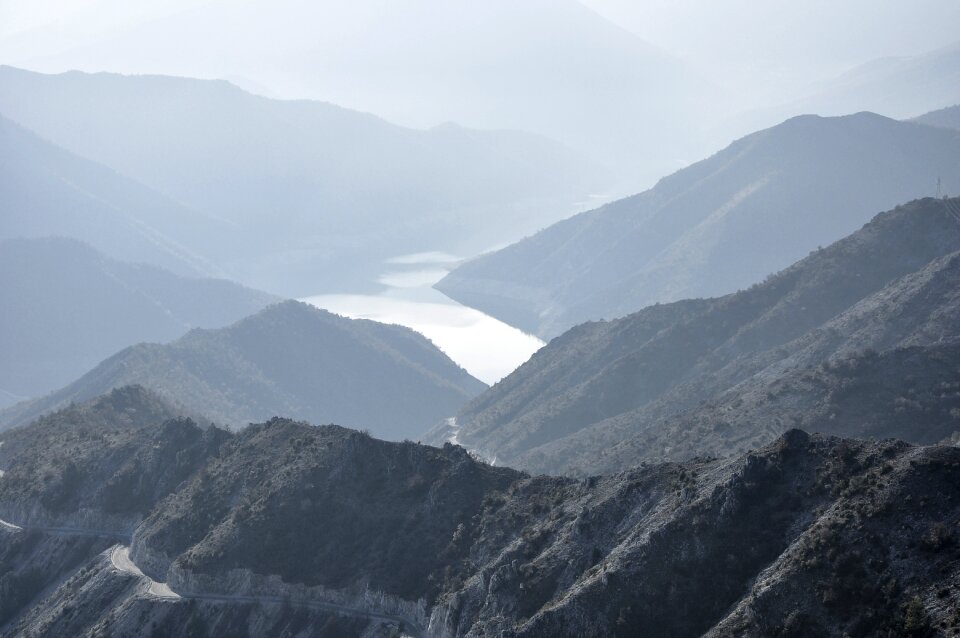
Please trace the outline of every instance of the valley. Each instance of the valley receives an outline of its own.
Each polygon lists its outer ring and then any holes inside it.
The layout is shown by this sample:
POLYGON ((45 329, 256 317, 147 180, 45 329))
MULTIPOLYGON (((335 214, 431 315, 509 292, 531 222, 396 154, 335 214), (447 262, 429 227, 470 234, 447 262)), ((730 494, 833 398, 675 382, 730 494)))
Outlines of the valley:
POLYGON ((423 255, 401 256, 385 263, 388 270, 377 279, 386 289, 377 294, 328 294, 302 298, 304 302, 354 319, 368 319, 385 323, 403 325, 424 335, 446 354, 474 376, 488 384, 496 383, 518 367, 544 344, 541 340, 479 311, 462 305, 433 289, 433 285, 449 272, 450 266, 460 259, 441 253, 427 253, 423 255))
POLYGON ((960 4, 734 0, 673 3, 620 0, 406 0, 168 0, 0 2, 0 638, 955 638, 960 636, 960 94, 960 4))

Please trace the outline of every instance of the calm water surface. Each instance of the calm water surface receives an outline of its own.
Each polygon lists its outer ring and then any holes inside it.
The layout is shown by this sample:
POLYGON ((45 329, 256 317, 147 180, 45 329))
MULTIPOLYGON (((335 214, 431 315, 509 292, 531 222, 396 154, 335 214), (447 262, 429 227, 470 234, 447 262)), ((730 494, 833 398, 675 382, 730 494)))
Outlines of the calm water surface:
POLYGON ((481 312, 464 306, 448 298, 430 287, 444 276, 457 261, 456 256, 431 252, 396 257, 385 262, 384 272, 377 280, 388 288, 378 295, 331 294, 306 297, 302 301, 341 315, 403 325, 422 333, 450 357, 474 376, 491 385, 513 371, 542 346, 544 342, 481 312))

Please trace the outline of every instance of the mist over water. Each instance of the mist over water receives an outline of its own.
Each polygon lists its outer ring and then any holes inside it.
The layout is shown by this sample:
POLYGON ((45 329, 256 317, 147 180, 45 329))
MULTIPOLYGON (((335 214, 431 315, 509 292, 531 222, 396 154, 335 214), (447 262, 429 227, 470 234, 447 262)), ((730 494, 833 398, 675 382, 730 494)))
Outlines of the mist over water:
POLYGON ((384 262, 384 271, 377 280, 387 288, 379 294, 324 294, 306 297, 301 300, 317 307, 351 318, 359 318, 406 326, 423 334, 452 359, 475 377, 492 385, 517 368, 544 345, 543 341, 477 310, 461 305, 432 288, 433 284, 443 278, 459 260, 454 256, 437 251, 392 257, 384 262))

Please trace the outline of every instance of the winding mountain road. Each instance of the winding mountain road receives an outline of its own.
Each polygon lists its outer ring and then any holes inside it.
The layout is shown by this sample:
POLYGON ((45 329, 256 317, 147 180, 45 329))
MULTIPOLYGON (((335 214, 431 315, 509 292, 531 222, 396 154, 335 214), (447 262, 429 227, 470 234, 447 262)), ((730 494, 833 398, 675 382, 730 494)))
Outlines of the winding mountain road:
MULTIPOLYGON (((107 530, 94 530, 75 527, 43 526, 29 526, 26 530, 66 535, 92 536, 119 540, 121 544, 115 545, 110 552, 110 564, 117 570, 137 577, 146 584, 145 592, 148 597, 164 600, 174 600, 187 599, 246 604, 282 604, 301 607, 382 622, 393 623, 403 627, 403 637, 420 638, 425 635, 423 629, 404 618, 336 603, 305 599, 293 599, 277 596, 262 596, 192 593, 177 594, 165 583, 158 582, 149 577, 131 560, 129 552, 129 535, 107 530)), ((25 528, 0 519, 0 527, 13 532, 25 531, 25 528)), ((0 469, 0 478, 4 477, 4 471, 0 469)))
MULTIPOLYGON (((381 622, 393 623, 403 627, 404 635, 413 638, 420 638, 425 635, 423 629, 404 618, 336 603, 305 599, 294 599, 277 596, 230 595, 226 594, 189 593, 177 594, 165 583, 155 581, 144 573, 131 559, 129 553, 129 545, 118 544, 110 550, 110 563, 116 570, 141 578, 146 585, 144 592, 149 597, 164 600, 175 600, 186 599, 245 604, 280 604, 306 608, 381 622)), ((118 539, 124 542, 130 541, 126 536, 113 532, 101 530, 87 530, 71 527, 30 526, 28 530, 57 534, 92 536, 118 539)), ((0 526, 14 532, 25 531, 25 528, 0 519, 0 526)))
POLYGON ((155 581, 143 573, 130 559, 128 546, 118 545, 112 548, 110 555, 110 560, 113 567, 122 572, 130 574, 138 577, 148 584, 147 590, 147 594, 153 597, 163 599, 181 599, 180 595, 172 591, 166 583, 162 583, 155 581))

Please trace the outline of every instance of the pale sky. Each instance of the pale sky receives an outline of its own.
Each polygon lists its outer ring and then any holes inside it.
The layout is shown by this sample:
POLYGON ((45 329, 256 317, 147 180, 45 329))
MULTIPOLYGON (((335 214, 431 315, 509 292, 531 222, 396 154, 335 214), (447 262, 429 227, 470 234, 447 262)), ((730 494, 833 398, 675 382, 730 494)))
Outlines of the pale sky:
POLYGON ((770 76, 791 75, 805 82, 837 74, 849 68, 880 57, 916 55, 960 41, 960 3, 956 0, 582 0, 597 12, 649 41, 711 72, 729 77, 734 81, 743 81, 747 69, 758 70, 770 76))
MULTIPOLYGON (((960 39, 955 28, 960 22, 960 2, 953 0, 581 0, 585 4, 613 22, 710 73, 730 78, 731 82, 743 81, 744 69, 758 70, 772 77, 789 75, 805 82, 835 73, 878 57, 916 54, 945 46, 960 39)), ((38 40, 30 53, 45 54, 86 42, 118 29, 208 3, 212 0, 0 0, 0 38, 32 30, 38 40)), ((328 0, 322 3, 331 23, 342 21, 352 22, 379 0, 328 0)), ((248 0, 234 0, 234 7, 248 0)), ((0 62, 24 63, 15 59, 0 62)))

